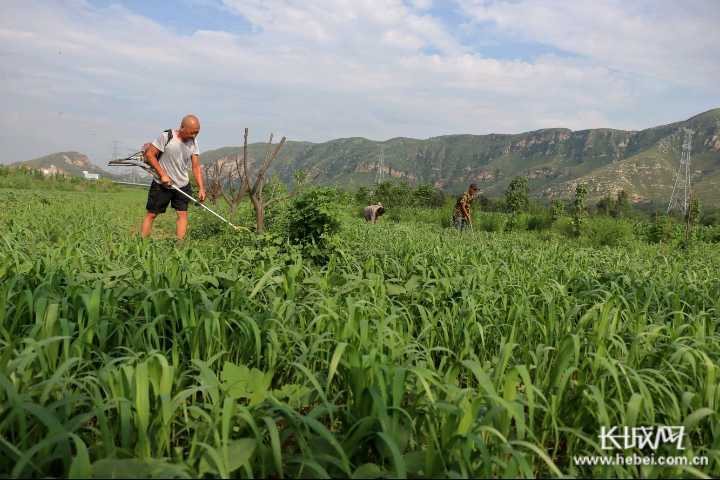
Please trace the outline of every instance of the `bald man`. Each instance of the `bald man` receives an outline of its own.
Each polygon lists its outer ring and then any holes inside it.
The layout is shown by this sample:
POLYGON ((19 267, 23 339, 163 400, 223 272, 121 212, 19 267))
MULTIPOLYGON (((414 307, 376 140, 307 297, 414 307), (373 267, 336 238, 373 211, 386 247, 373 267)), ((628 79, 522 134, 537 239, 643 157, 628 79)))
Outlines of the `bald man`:
POLYGON ((142 235, 144 239, 151 234, 153 222, 157 215, 165 212, 169 203, 177 212, 176 235, 178 239, 183 240, 187 229, 188 219, 187 211, 189 199, 170 187, 174 185, 192 197, 192 191, 188 174, 188 166, 192 163, 192 171, 199 188, 198 199, 201 203, 205 200, 206 195, 199 158, 199 150, 196 138, 200 130, 200 121, 195 115, 187 115, 181 120, 180 128, 163 132, 155 141, 148 145, 145 154, 147 160, 160 176, 160 183, 154 180, 149 189, 146 208, 147 212, 142 225, 142 235))

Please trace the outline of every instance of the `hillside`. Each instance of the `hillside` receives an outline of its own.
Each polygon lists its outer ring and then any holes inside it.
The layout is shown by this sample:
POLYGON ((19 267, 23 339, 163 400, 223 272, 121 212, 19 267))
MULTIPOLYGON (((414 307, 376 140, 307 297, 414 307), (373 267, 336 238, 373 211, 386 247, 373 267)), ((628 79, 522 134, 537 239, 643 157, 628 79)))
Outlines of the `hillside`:
POLYGON ((47 174, 54 174, 74 176, 83 176, 83 170, 92 173, 99 174, 101 178, 108 178, 115 179, 116 175, 108 172, 91 163, 86 155, 74 151, 68 152, 58 152, 34 159, 11 164, 10 166, 22 166, 34 169, 40 170, 47 174))
MULTIPOLYGON (((703 203, 720 205, 720 109, 713 109, 683 121, 638 131, 608 129, 572 130, 560 128, 538 130, 521 134, 449 135, 425 139, 395 138, 380 142, 358 137, 337 139, 322 143, 288 141, 269 172, 289 184, 296 170, 303 169, 316 177, 317 183, 342 185, 351 188, 374 183, 378 176, 380 156, 384 157, 383 178, 402 180, 412 184, 429 183, 450 192, 459 192, 472 182, 477 183, 482 193, 491 196, 501 195, 512 178, 518 175, 528 176, 531 194, 542 199, 570 197, 578 181, 588 183, 591 199, 625 189, 635 202, 657 201, 662 203, 668 199, 679 163, 684 127, 695 131, 692 148, 693 187, 703 203)), ((61 152, 17 164, 48 169, 53 166, 62 173, 81 176, 84 169, 106 178, 142 181, 148 177, 138 170, 133 177, 126 169, 107 172, 89 162, 87 157, 77 152, 61 152)), ((225 175, 235 170, 235 161, 242 149, 239 145, 202 152, 201 159, 206 168, 219 162, 225 175)), ((249 144, 249 163, 253 165, 265 157, 267 145, 263 143, 249 144)))
MULTIPOLYGON (((500 195, 515 175, 527 175, 532 195, 544 198, 569 197, 578 181, 589 183, 591 199, 621 189, 627 190, 636 202, 655 200, 662 201, 669 197, 679 161, 684 126, 694 130, 692 159, 695 175, 693 180, 696 190, 704 202, 720 204, 720 109, 714 109, 684 121, 637 131, 598 129, 574 131, 562 128, 541 130, 513 135, 450 135, 426 139, 396 138, 381 142, 356 137, 329 141, 323 143, 289 142, 271 171, 287 182, 291 181, 293 171, 300 168, 319 173, 319 183, 350 186, 369 185, 375 181, 381 152, 384 157, 384 176, 414 183, 429 183, 449 191, 459 192, 471 182, 476 182, 483 193, 493 196, 500 195)), ((218 161, 231 166, 242 147, 225 147, 221 149, 204 152, 201 158, 206 166, 218 161)), ((249 155, 251 163, 264 157, 266 144, 250 144, 249 155)))

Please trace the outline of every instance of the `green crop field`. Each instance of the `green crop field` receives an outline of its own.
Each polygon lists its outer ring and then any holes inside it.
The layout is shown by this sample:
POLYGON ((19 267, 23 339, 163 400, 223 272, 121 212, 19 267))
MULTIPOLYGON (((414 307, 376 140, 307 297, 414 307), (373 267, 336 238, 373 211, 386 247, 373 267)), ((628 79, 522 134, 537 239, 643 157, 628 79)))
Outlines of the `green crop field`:
POLYGON ((173 211, 159 218, 152 241, 143 241, 136 235, 146 204, 143 190, 74 191, 2 188, 0 234, 0 477, 152 476, 173 477, 572 477, 657 478, 720 476, 720 329, 720 252, 716 244, 697 242, 686 252, 669 245, 630 240, 619 247, 598 247, 550 233, 455 232, 435 221, 450 211, 408 210, 369 226, 357 216, 357 206, 343 206, 342 225, 325 257, 312 257, 301 249, 235 232, 202 233, 215 220, 193 207, 189 235, 182 245, 173 240, 173 211), (654 456, 708 457, 707 466, 576 465, 575 457, 641 453, 637 448, 619 452, 602 450, 599 435, 604 426, 685 426, 683 450, 663 442, 654 456))

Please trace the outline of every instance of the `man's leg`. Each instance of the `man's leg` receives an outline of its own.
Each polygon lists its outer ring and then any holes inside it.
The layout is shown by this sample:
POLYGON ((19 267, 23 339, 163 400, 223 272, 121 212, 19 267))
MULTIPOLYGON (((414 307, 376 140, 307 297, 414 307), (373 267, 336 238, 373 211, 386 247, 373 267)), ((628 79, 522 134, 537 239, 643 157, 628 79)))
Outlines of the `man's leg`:
POLYGON ((184 239, 186 233, 188 221, 188 211, 177 211, 176 234, 177 238, 181 240, 184 239))
POLYGON ((147 238, 151 233, 154 220, 158 214, 148 211, 143 221, 142 226, 142 233, 141 231, 142 238, 147 238))

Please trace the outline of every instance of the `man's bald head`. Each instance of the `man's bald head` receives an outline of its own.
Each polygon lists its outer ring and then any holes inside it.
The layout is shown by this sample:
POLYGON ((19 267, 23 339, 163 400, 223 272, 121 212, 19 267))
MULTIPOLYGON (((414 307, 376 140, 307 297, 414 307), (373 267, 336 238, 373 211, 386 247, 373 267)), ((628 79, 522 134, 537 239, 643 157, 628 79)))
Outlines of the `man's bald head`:
POLYGON ((183 117, 180 127, 180 136, 184 139, 195 138, 199 134, 200 128, 200 123, 198 117, 194 115, 190 114, 183 117))

